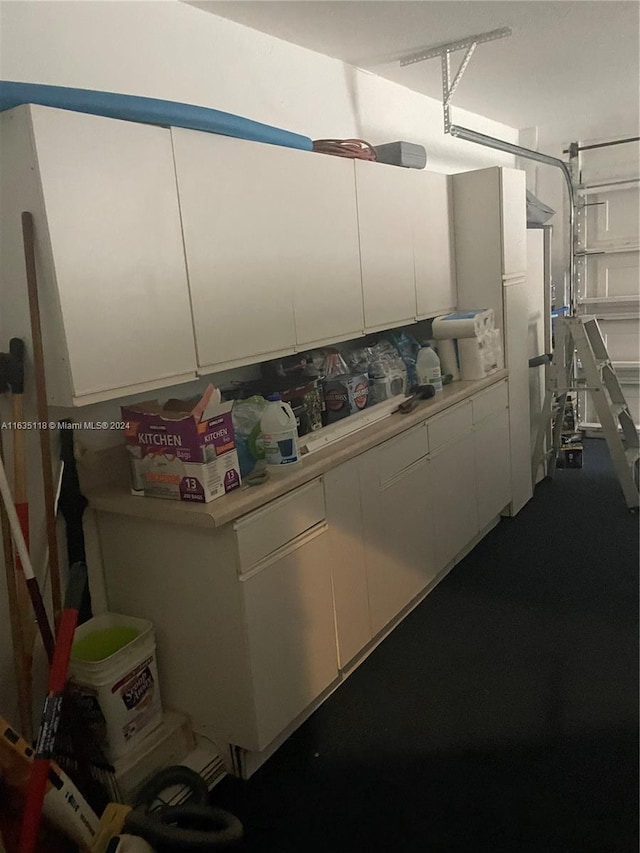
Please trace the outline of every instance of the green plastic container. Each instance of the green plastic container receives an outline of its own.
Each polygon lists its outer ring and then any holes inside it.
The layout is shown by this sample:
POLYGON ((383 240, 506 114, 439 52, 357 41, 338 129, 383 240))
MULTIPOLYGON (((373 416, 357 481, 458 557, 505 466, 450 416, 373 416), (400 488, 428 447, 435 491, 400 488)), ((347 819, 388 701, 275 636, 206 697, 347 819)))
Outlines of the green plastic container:
POLYGON ((122 649, 140 635, 140 631, 135 628, 126 626, 115 626, 113 627, 94 631, 74 643, 73 648, 73 656, 76 661, 91 662, 101 662, 122 649))
POLYGON ((74 691, 83 695, 82 706, 97 737, 103 739, 103 746, 109 759, 115 761, 136 746, 140 740, 161 723, 162 711, 157 669, 154 632, 152 623, 143 619, 112 613, 105 613, 93 618, 77 628, 72 648, 69 671, 74 691))

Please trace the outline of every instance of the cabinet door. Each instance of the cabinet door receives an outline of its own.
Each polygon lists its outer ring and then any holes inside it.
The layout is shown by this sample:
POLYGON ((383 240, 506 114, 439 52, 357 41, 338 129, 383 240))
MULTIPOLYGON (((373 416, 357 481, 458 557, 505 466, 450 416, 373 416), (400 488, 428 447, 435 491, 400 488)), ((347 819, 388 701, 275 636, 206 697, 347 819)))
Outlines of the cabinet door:
POLYGON ((416 289, 417 317, 431 317, 438 313, 454 308, 457 304, 453 242, 452 199, 451 181, 447 175, 423 171, 415 175, 417 197, 414 224, 415 281, 416 289))
POLYGON ((503 288, 504 300, 505 333, 504 338, 506 366, 509 370, 508 384, 509 390, 509 401, 512 495, 511 513, 515 515, 533 495, 532 485, 530 443, 529 374, 527 345, 528 313, 528 303, 526 278, 520 280, 514 278, 510 285, 503 288))
POLYGON ((198 361, 203 369, 256 361, 262 356, 293 351, 295 342, 291 253, 297 251, 295 221, 301 217, 301 211, 293 208, 288 197, 287 150, 219 135, 173 128, 172 132, 198 361))
POLYGON ((430 466, 426 454, 426 434, 424 425, 359 457, 359 468, 371 627, 374 637, 434 578, 432 519, 430 493, 430 466), (411 450, 419 450, 419 443, 423 446, 419 458, 413 462, 411 450))
POLYGON ((249 657, 251 664, 257 738, 254 749, 262 750, 337 678, 338 673, 336 643, 327 534, 326 528, 311 533, 296 547, 260 569, 257 573, 242 579, 249 657))
POLYGON ((517 169, 501 168, 501 218, 503 261, 503 274, 506 278, 526 272, 527 256, 526 203, 526 177, 524 172, 517 169))
POLYGON ((474 433, 478 519, 478 525, 481 532, 511 501, 511 475, 509 441, 509 426, 508 409, 504 408, 474 426, 474 433))
POLYGON ((286 241, 291 258, 297 348, 361 336, 364 328, 363 303, 354 170, 353 162, 342 158, 294 150, 284 149, 290 157, 287 174, 290 189, 297 196, 290 201, 296 214, 296 223, 286 241))
POLYGON ((339 664, 342 669, 359 653, 372 637, 369 610, 362 516, 358 472, 358 459, 353 459, 324 474, 324 482, 335 611, 339 664))
POLYGON ((68 358, 73 397, 77 398, 113 389, 117 390, 165 379, 165 384, 195 377, 195 353, 170 134, 163 128, 33 105, 31 111, 34 140, 68 358))
POLYGON ((416 313, 413 245, 413 225, 416 191, 415 176, 411 170, 378 163, 355 161, 365 325, 367 329, 378 329, 413 321, 416 313))
POLYGON ((212 134, 176 129, 172 130, 199 365, 204 369, 246 363, 329 339, 346 338, 362 334, 363 322, 353 164, 337 158, 212 134))
POLYGON ((491 308, 495 311, 497 328, 503 328, 502 292, 501 279, 503 272, 500 190, 500 169, 496 167, 451 175, 453 189, 455 260, 457 295, 457 307, 462 310, 477 308, 491 308))
POLYGON ((437 571, 441 570, 465 548, 478 532, 478 521, 476 503, 476 485, 474 440, 472 431, 439 448, 431 457, 431 479, 433 494, 433 518, 435 537, 435 566, 437 571))

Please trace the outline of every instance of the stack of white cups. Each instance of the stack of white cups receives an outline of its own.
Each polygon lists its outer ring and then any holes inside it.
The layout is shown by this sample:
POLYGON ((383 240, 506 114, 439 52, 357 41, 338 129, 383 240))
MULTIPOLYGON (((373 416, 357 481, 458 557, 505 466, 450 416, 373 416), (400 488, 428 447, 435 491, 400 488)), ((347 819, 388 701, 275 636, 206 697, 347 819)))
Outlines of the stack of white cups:
POLYGON ((482 379, 504 366, 500 330, 495 328, 495 316, 492 309, 475 309, 469 311, 457 312, 434 319, 432 325, 432 334, 437 343, 443 375, 451 374, 453 379, 472 380, 482 379))

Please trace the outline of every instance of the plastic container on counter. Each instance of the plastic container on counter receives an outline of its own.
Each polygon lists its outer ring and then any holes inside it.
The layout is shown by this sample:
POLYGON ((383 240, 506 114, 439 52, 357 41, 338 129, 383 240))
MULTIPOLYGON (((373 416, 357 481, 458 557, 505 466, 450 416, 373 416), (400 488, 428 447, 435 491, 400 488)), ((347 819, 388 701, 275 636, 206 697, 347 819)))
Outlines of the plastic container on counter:
POLYGON ((272 471, 283 470, 299 463, 298 433, 296 423, 296 418, 290 405, 282 400, 280 394, 273 394, 268 397, 269 403, 262 415, 260 420, 265 458, 268 469, 272 471))
POLYGON ((416 362, 416 370, 417 380, 419 385, 425 385, 429 384, 433 385, 437 393, 443 389, 440 360, 434 349, 428 344, 418 350, 416 362))

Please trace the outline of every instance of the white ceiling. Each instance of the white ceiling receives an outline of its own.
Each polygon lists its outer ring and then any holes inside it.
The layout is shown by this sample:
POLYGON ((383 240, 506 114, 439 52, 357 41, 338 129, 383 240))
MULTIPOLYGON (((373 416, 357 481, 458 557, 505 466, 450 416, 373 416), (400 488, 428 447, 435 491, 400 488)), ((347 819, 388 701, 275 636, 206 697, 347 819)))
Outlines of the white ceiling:
MULTIPOLYGON (((439 58, 401 68, 398 59, 424 47, 430 47, 507 26, 514 32, 510 37, 479 45, 453 98, 453 104, 517 128, 551 124, 569 117, 606 116, 626 110, 636 123, 639 110, 640 48, 640 3, 635 0, 468 0, 425 0, 419 2, 364 0, 290 0, 283 2, 244 0, 201 0, 190 5, 359 67, 441 100, 442 92, 439 58)), ((452 68, 455 72, 463 55, 461 51, 452 57, 452 68)))

